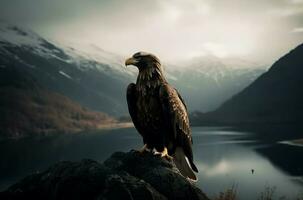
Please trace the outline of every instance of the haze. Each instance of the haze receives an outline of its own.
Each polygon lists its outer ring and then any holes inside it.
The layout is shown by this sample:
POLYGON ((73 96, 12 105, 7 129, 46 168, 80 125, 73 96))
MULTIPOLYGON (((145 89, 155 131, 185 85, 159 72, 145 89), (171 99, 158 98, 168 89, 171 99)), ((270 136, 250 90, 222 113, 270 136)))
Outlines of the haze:
POLYGON ((81 0, 28 0, 24 1, 18 0, 0 0, 1 4, 0 13, 0 19, 11 23, 28 27, 45 37, 68 44, 76 44, 83 47, 88 44, 93 44, 103 49, 125 56, 131 55, 135 52, 141 50, 155 53, 163 60, 169 62, 176 62, 210 54, 219 57, 238 57, 264 63, 271 63, 285 53, 299 44, 303 41, 303 0, 257 0, 253 1, 247 0, 223 0, 219 1, 207 0, 155 0, 151 1, 145 0, 91 0, 87 1, 81 0))

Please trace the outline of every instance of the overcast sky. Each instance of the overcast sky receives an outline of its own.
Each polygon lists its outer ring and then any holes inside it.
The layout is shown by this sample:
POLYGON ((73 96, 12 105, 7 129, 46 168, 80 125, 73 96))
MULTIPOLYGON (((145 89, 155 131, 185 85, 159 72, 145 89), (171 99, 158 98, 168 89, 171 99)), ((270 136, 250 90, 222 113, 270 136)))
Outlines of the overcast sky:
POLYGON ((0 0, 0 19, 13 23, 29 27, 40 34, 49 38, 68 43, 89 44, 94 44, 102 48, 124 56, 130 55, 139 50, 153 52, 165 61, 172 62, 203 55, 213 54, 219 57, 240 57, 261 62, 270 63, 299 44, 303 42, 303 0, 107 0, 0 0))

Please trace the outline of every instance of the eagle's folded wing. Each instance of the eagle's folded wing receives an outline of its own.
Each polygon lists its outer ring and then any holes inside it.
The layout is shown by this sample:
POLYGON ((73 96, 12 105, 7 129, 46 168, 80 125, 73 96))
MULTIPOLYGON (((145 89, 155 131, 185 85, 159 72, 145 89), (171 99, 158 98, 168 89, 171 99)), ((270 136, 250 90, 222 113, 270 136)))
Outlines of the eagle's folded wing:
POLYGON ((177 146, 181 147, 183 150, 185 155, 188 159, 191 167, 194 171, 198 171, 196 167, 193 162, 193 155, 191 146, 192 144, 192 139, 190 127, 189 120, 186 107, 184 102, 176 90, 167 84, 165 84, 160 87, 159 97, 161 102, 164 118, 170 133, 174 134, 168 138, 173 138, 176 142, 177 146))
POLYGON ((144 131, 141 126, 137 116, 137 109, 136 104, 137 100, 136 85, 134 83, 130 83, 127 89, 127 102, 130 115, 132 119, 133 123, 135 127, 138 131, 143 137, 144 140, 144 131))

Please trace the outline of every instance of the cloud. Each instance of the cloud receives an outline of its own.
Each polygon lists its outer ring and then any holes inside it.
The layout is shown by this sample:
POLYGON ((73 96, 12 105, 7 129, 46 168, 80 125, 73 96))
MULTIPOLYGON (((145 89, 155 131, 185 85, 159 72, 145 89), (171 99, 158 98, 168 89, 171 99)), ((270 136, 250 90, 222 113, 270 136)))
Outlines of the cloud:
POLYGON ((295 33, 303 33, 303 27, 298 27, 296 28, 295 28, 290 32, 295 33))
POLYGON ((301 8, 279 8, 277 9, 269 10, 269 12, 268 13, 276 16, 287 17, 295 15, 302 13, 303 13, 303 9, 301 8))
POLYGON ((202 55, 210 53, 221 57, 232 56, 244 56, 270 62, 282 55, 295 45, 301 43, 301 38, 288 33, 294 27, 303 27, 303 11, 302 0, 257 0, 253 1, 247 0, 223 0, 219 1, 207 0, 152 0, 92 0, 88 1, 78 0, 28 0, 24 1, 16 0, 0 0, 0 19, 4 19, 13 23, 29 26, 42 35, 61 42, 72 43, 94 44, 110 51, 123 55, 130 55, 134 52, 140 50, 150 51, 158 55, 162 60, 171 61, 181 60, 198 54, 202 55))
POLYGON ((209 43, 205 43, 203 46, 207 52, 209 52, 214 55, 220 57, 226 57, 228 54, 228 50, 225 45, 215 43, 207 42, 209 43))
POLYGON ((303 0, 291 0, 291 3, 296 4, 303 4, 303 0))

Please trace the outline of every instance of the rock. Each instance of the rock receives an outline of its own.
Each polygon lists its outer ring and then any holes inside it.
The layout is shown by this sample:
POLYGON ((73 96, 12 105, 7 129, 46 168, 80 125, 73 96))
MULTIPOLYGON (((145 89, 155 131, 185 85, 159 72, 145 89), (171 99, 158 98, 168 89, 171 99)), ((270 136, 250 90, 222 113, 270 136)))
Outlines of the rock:
POLYGON ((142 155, 132 151, 127 153, 116 152, 102 164, 95 161, 86 159, 79 162, 59 162, 43 172, 34 174, 27 177, 10 187, 5 191, 0 193, 0 199, 28 199, 63 200, 71 199, 75 200, 86 199, 84 200, 95 199, 99 200, 108 199, 112 199, 135 200, 139 199, 150 200, 181 199, 208 200, 205 194, 191 182, 182 176, 172 161, 165 160, 150 153, 142 155))

